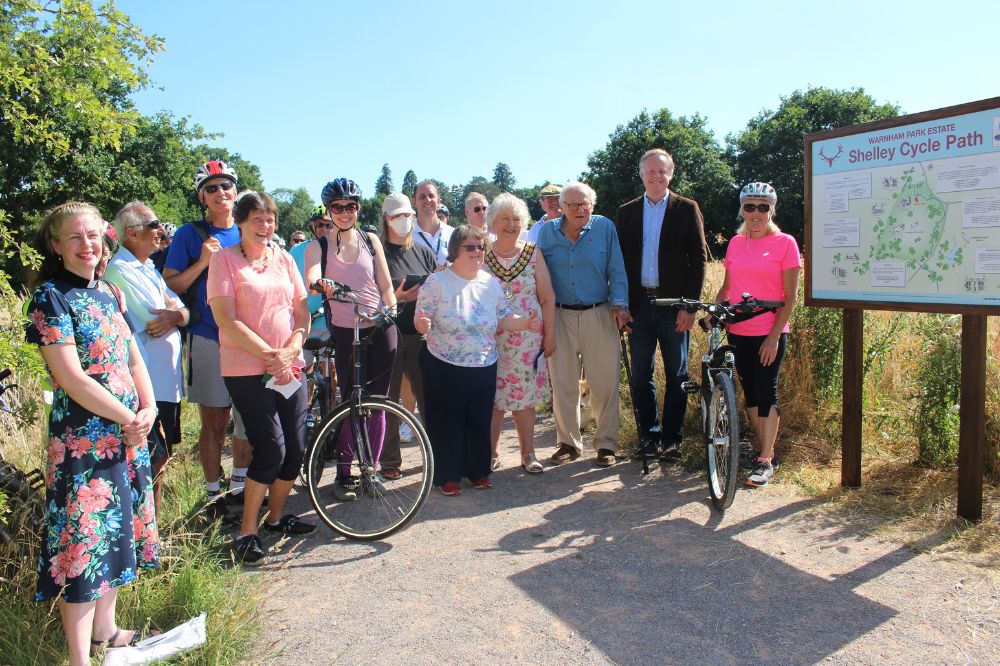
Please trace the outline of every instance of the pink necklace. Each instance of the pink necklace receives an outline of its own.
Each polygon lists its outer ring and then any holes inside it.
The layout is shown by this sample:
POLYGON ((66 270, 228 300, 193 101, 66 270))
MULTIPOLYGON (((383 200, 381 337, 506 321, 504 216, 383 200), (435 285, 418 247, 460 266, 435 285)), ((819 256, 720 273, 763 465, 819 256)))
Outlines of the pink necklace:
POLYGON ((263 273, 266 269, 268 265, 270 256, 269 248, 266 246, 264 252, 261 257, 255 260, 251 260, 247 255, 241 241, 239 244, 239 248, 242 255, 254 271, 258 273, 263 273))

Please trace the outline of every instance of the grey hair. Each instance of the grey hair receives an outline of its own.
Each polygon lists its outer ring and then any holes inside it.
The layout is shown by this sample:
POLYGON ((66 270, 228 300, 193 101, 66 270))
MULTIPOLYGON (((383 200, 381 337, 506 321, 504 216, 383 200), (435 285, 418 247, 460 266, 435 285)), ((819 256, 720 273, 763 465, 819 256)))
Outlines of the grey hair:
POLYGON ((142 226, 145 221, 141 213, 152 210, 144 201, 135 200, 125 204, 116 215, 113 222, 113 226, 118 237, 120 243, 124 244, 126 240, 126 228, 142 226))
POLYGON ((522 227, 532 219, 526 203, 518 197, 510 193, 505 192, 498 195, 489 206, 487 212, 486 223, 487 229, 492 229, 494 222, 498 215, 504 212, 510 212, 517 216, 521 221, 522 227))
POLYGON ((583 193, 587 201, 590 205, 592 209, 596 207, 597 199, 597 195, 595 190, 587 184, 580 181, 569 181, 563 187, 560 197, 560 205, 565 211, 566 207, 566 196, 569 191, 577 191, 583 193))
POLYGON ((471 201, 476 200, 481 200, 486 202, 489 207, 490 203, 486 196, 478 192, 473 191, 468 194, 465 198, 464 202, 464 206, 468 208, 471 201))

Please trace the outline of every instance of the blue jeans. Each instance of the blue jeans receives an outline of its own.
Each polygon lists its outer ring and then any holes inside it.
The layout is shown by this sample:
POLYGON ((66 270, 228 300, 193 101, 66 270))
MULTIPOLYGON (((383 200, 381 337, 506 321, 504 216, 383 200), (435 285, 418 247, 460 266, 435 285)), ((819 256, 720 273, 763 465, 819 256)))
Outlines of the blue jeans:
POLYGON ((687 402, 687 395, 680 386, 688 379, 688 360, 689 332, 676 332, 676 311, 671 308, 654 307, 648 300, 644 300, 634 315, 635 319, 631 326, 630 345, 634 400, 639 419, 638 432, 641 440, 661 442, 665 446, 680 444, 683 437, 682 428, 687 402), (666 375, 666 389, 663 403, 662 418, 658 417, 656 387, 654 381, 654 358, 658 342, 666 375))

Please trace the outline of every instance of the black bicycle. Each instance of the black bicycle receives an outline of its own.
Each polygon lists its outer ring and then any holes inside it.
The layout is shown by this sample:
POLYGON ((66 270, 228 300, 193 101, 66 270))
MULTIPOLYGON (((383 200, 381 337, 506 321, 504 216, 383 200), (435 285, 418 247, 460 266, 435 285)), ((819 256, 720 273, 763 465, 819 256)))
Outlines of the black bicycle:
MULTIPOLYGON (((382 327, 394 325, 391 313, 385 308, 369 313, 362 312, 356 294, 346 285, 322 278, 319 282, 334 286, 334 296, 328 299, 353 305, 356 314, 352 346, 353 386, 350 396, 335 406, 315 429, 307 448, 304 465, 309 495, 318 515, 331 529, 348 538, 359 540, 373 540, 386 537, 401 529, 415 517, 430 492, 433 478, 433 459, 427 434, 419 420, 401 405, 384 396, 368 395, 362 380, 362 355, 367 346, 360 338, 360 323, 369 322, 382 327), (412 441, 399 443, 402 461, 399 479, 385 479, 380 473, 376 453, 380 443, 371 441, 369 433, 378 431, 378 420, 382 423, 383 434, 389 415, 408 425, 414 433, 412 441), (352 490, 350 499, 338 499, 335 489, 338 484, 352 490), (338 451, 337 443, 345 427, 349 434, 347 447, 338 451)), ((313 287, 315 291, 323 291, 318 284, 313 287)))
POLYGON ((734 346, 723 343, 723 335, 726 325, 751 318, 767 312, 775 312, 785 302, 756 300, 748 293, 743 293, 741 301, 735 304, 721 303, 707 303, 691 299, 654 299, 654 305, 686 310, 690 312, 705 311, 708 315, 699 320, 699 325, 708 335, 707 349, 701 360, 701 383, 690 381, 684 382, 683 387, 687 393, 700 393, 700 410, 705 440, 709 491, 714 506, 722 511, 730 507, 734 499, 739 471, 740 439, 739 413, 736 400, 734 346))

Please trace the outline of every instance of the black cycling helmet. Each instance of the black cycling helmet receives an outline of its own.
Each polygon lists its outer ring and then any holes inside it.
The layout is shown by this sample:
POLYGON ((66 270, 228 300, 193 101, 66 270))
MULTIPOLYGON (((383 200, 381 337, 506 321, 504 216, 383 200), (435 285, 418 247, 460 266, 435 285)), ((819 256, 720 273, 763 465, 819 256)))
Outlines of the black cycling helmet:
POLYGON ((362 196, 361 189, 354 181, 344 178, 338 178, 327 183, 324 187, 321 193, 321 198, 323 205, 328 207, 333 201, 347 199, 360 203, 362 196))

